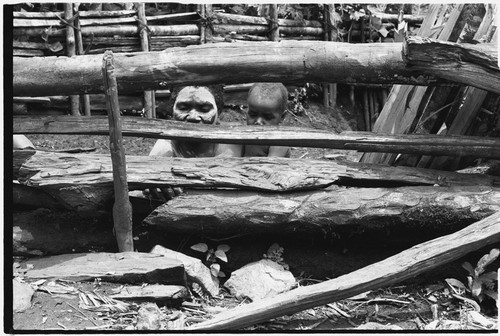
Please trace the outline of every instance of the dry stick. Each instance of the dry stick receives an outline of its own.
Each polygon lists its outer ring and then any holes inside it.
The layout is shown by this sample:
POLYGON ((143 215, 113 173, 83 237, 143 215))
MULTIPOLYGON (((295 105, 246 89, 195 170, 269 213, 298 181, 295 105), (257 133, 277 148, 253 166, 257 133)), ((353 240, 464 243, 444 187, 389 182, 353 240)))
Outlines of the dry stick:
MULTIPOLYGON (((145 3, 133 3, 137 10, 139 30, 140 39, 141 43, 141 51, 149 51, 149 39, 147 27, 147 21, 145 13, 145 3)), ((147 118, 152 118, 156 115, 155 108, 153 104, 154 91, 149 90, 143 92, 143 106, 145 114, 147 118)))
POLYGON ((361 293, 370 290, 400 282, 437 267, 446 264, 482 247, 500 241, 500 213, 498 212, 459 231, 415 246, 384 260, 350 273, 322 283, 298 288, 286 293, 235 308, 226 312, 218 314, 211 320, 187 327, 191 330, 206 330, 239 329, 274 318, 344 299, 361 293))
MULTIPOLYGON (((83 42, 81 30, 80 25, 80 19, 78 16, 76 19, 75 25, 77 29, 76 31, 77 49, 78 55, 83 55, 84 53, 83 42)), ((81 96, 83 104, 84 115, 87 116, 91 116, 91 112, 90 97, 88 94, 81 95, 81 96)))
MULTIPOLYGON (((76 55, 75 40, 75 35, 73 27, 69 24, 66 28, 66 38, 67 56, 71 57, 76 55)), ((70 95, 71 107, 71 114, 76 116, 80 116, 79 107, 79 96, 75 95, 70 95)), ((64 17, 68 22, 73 16, 73 3, 64 3, 64 17)))
POLYGON ((104 81, 104 85, 107 101, 110 139, 110 147, 113 170, 114 191, 115 201, 113 208, 114 229, 117 240, 119 252, 124 252, 133 251, 132 226, 132 207, 129 200, 128 191, 126 168, 125 152, 122 141, 122 129, 118 97, 118 90, 116 78, 114 72, 114 60, 112 52, 106 51, 103 57, 102 70, 104 81))

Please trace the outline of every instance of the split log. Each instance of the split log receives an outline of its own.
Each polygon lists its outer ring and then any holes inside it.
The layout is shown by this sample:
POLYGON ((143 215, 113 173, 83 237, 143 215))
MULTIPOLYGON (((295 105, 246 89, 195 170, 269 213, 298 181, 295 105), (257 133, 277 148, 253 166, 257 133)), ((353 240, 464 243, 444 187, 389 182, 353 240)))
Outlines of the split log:
POLYGON ((19 49, 15 48, 14 50, 13 48, 13 56, 16 57, 42 57, 45 55, 43 50, 31 49, 19 49))
MULTIPOLYGON (((352 186, 406 186, 417 185, 430 186, 434 185, 451 186, 500 186, 499 177, 436 171, 409 167, 393 167, 347 162, 337 162, 306 160, 297 160, 282 158, 224 158, 197 159, 127 156, 127 179, 130 189, 143 190, 151 186, 178 186, 190 188, 228 187, 241 189, 280 192, 297 190, 325 188, 333 184, 352 186)), ((40 188, 53 196, 67 208, 79 211, 95 211, 99 209, 109 209, 112 199, 112 169, 109 156, 100 154, 70 154, 38 152, 25 162, 20 169, 21 159, 17 159, 18 151, 14 151, 14 172, 20 170, 19 181, 40 188)), ((25 159, 26 153, 21 150, 20 154, 25 159)))
MULTIPOLYGON (((211 126, 181 123, 173 121, 146 119, 131 117, 123 117, 123 136, 139 136, 143 137, 223 143, 285 146, 330 148, 356 150, 370 152, 388 152, 459 156, 468 156, 496 158, 500 158, 500 139, 468 136, 453 136, 445 137, 437 135, 420 135, 414 134, 400 135, 375 134, 368 132, 345 132, 338 134, 334 134, 328 131, 295 127, 219 126, 211 126)), ((86 118, 76 117, 40 117, 14 116, 13 134, 76 134, 109 135, 109 130, 105 118, 99 117, 86 118)))
MULTIPOLYGON (((120 92, 124 93, 152 89, 164 89, 166 85, 180 85, 224 83, 228 84, 261 81, 295 82, 302 81, 352 83, 362 81, 368 83, 395 83, 427 85, 444 81, 433 74, 439 73, 442 77, 454 82, 470 84, 492 92, 500 93, 500 71, 493 69, 490 63, 475 64, 470 62, 481 61, 481 57, 464 57, 459 64, 454 60, 439 58, 439 69, 453 67, 450 71, 435 70, 435 66, 427 65, 412 55, 420 44, 408 43, 404 59, 401 52, 403 45, 399 43, 371 44, 357 44, 330 42, 296 41, 222 44, 208 44, 179 48, 172 48, 163 52, 156 52, 116 55, 117 68, 116 72, 120 92), (478 75, 472 75, 469 70, 474 70, 478 75)), ((86 55, 68 58, 64 57, 50 57, 25 59, 14 58, 13 95, 22 96, 33 96, 78 93, 94 93, 103 91, 99 70, 100 56, 86 55), (64 77, 64 85, 59 85, 64 77)), ((423 55, 419 53, 424 60, 433 61, 432 55, 423 55)), ((456 56, 457 52, 447 54, 456 56)), ((464 56, 471 55, 469 51, 464 56)), ((139 33, 135 27, 135 34, 139 33)))
MULTIPOLYGON (((380 18, 384 22, 389 22, 398 23, 399 21, 399 14, 380 13, 376 12, 372 12, 372 16, 380 18)), ((423 23, 425 16, 421 15, 409 14, 404 14, 402 18, 404 20, 402 21, 406 21, 411 25, 423 23)))
POLYGON ((217 315, 211 320, 187 327, 191 330, 208 330, 239 329, 274 318, 351 297, 369 290, 374 290, 383 286, 388 286, 406 280, 455 260, 486 245, 500 242, 500 213, 496 213, 457 232, 420 244, 379 262, 358 270, 346 275, 314 285, 301 287, 275 297, 244 305, 217 315))
MULTIPOLYGON (((117 25, 126 24, 137 23, 136 17, 127 17, 123 18, 104 18, 82 19, 81 22, 81 26, 100 26, 117 25)), ((147 19, 148 22, 156 21, 175 20, 181 19, 186 20, 195 20, 199 19, 199 15, 195 12, 188 12, 184 13, 180 13, 148 16, 147 19)))
POLYGON ((201 233, 213 237, 225 237, 233 235, 254 233, 277 234, 299 234, 320 235, 330 232, 339 226, 366 227, 415 227, 430 228, 438 222, 440 226, 455 227, 477 220, 500 210, 500 188, 471 186, 469 187, 411 187, 389 188, 347 188, 333 187, 329 190, 278 194, 260 194, 251 192, 231 191, 192 192, 179 196, 155 209, 149 216, 144 219, 144 223, 177 233, 201 233))
POLYGON ((26 262, 34 266, 28 270, 24 276, 28 279, 49 279, 54 278, 73 281, 92 281, 96 278, 100 278, 104 281, 135 284, 150 283, 181 285, 185 285, 185 274, 183 266, 180 261, 159 255, 155 255, 150 253, 128 252, 118 253, 105 253, 86 253, 68 254, 49 257, 28 259, 26 262))

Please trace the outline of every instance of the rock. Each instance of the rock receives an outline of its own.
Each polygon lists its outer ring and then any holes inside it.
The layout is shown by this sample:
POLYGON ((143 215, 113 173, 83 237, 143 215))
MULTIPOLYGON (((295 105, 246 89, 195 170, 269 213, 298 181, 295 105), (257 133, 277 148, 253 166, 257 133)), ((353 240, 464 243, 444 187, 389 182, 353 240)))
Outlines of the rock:
POLYGON ((188 281, 197 283, 207 292, 212 296, 218 295, 219 291, 219 280, 211 275, 210 269, 203 264, 200 260, 186 255, 176 251, 171 250, 157 244, 151 251, 150 253, 158 254, 173 259, 180 261, 184 266, 188 281))
POLYGON ((29 284, 20 282, 18 279, 13 279, 13 308, 14 312, 23 312, 31 307, 31 300, 34 294, 34 290, 29 284))
POLYGON ((403 330, 402 328, 396 325, 389 325, 391 324, 385 325, 380 323, 374 322, 367 322, 355 328, 355 329, 364 330, 403 330))
POLYGON ((274 296, 276 294, 290 290, 296 284, 296 280, 291 272, 287 271, 279 264, 273 261, 266 259, 248 264, 233 272, 224 286, 234 295, 238 298, 248 297, 253 301, 274 296))
POLYGON ((147 303, 141 307, 138 312, 136 330, 159 330, 161 326, 160 322, 161 316, 161 311, 155 303, 147 303))

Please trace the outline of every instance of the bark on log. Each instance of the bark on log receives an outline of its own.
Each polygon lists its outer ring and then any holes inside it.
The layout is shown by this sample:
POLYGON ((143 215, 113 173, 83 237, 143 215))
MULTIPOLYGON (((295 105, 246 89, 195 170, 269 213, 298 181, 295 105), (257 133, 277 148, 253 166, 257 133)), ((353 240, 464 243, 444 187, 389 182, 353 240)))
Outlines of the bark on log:
MULTIPOLYGON (((242 23, 247 24, 264 25, 268 25, 269 23, 267 19, 263 17, 250 16, 224 13, 214 13, 214 17, 219 20, 223 23, 233 23, 240 24, 242 23)), ((278 26, 303 27, 313 27, 320 28, 323 26, 321 22, 317 21, 309 20, 296 20, 278 19, 278 26)))
MULTIPOLYGON (((127 179, 130 189, 142 190, 151 186, 180 186, 190 188, 228 187, 249 190, 272 191, 276 192, 324 188, 334 184, 353 186, 406 186, 417 185, 430 186, 434 185, 449 186, 500 186, 500 181, 498 177, 437 171, 408 167, 393 167, 357 163, 302 160, 294 160, 283 158, 263 158, 195 159, 127 156, 127 179)), ((112 168, 109 156, 98 154, 71 154, 36 152, 20 169, 19 180, 26 184, 40 188, 53 196, 67 208, 79 211, 92 211, 109 209, 112 199, 112 168)), ((19 170, 22 159, 26 160, 26 153, 20 151, 21 159, 17 159, 18 150, 13 152, 16 165, 13 172, 19 170)))
MULTIPOLYGON (((418 135, 414 134, 400 135, 375 134, 367 132, 344 132, 340 134, 336 134, 326 131, 293 127, 220 126, 210 127, 203 125, 180 123, 173 121, 145 119, 130 117, 123 117, 123 136, 138 136, 152 138, 160 138, 209 142, 283 146, 333 148, 355 150, 370 152, 388 152, 459 156, 467 156, 500 158, 500 139, 468 136, 445 137, 437 135, 418 135)), ((97 117, 87 118, 49 116, 51 117, 15 116, 13 132, 17 134, 80 134, 109 135, 109 130, 104 118, 97 117)))
POLYGON ((415 246, 384 260, 343 276, 314 285, 301 287, 286 293, 267 299, 244 305, 217 315, 211 320, 191 326, 187 329, 194 330, 206 330, 239 329, 277 317, 298 312, 310 308, 322 305, 357 295, 368 290, 373 290, 383 286, 388 286, 411 278, 424 272, 446 264, 482 247, 500 241, 500 213, 496 213, 459 231, 415 246))
MULTIPOLYGON (((136 25, 116 25, 112 26, 104 26, 106 27, 94 26, 82 27, 82 36, 88 37, 91 36, 102 37, 109 36, 109 37, 117 35, 126 36, 137 36, 139 29, 136 25)), ((199 30, 197 25, 191 24, 186 24, 184 25, 154 26, 155 25, 148 26, 151 36, 168 36, 191 35, 198 34, 199 30)), ((54 36, 63 36, 65 35, 63 30, 54 28, 47 30, 44 28, 13 28, 13 36, 31 36, 38 37, 46 34, 51 37, 54 36)))
POLYGON ((239 234, 258 233, 272 233, 321 235, 329 232, 338 226, 369 227, 431 227, 437 223, 442 226, 460 225, 466 221, 478 220, 500 210, 500 188, 472 186, 470 187, 412 187, 390 188, 331 188, 332 190, 278 194, 259 194, 251 192, 231 191, 192 192, 182 195, 155 209, 144 221, 149 225, 157 226, 172 232, 185 233, 201 233, 213 237, 225 237, 239 234))
MULTIPOLYGON (((167 85, 180 85, 225 83, 227 84, 266 81, 295 82, 299 81, 351 83, 355 82, 376 83, 393 83, 427 85, 444 81, 433 74, 438 73, 444 78, 458 83, 471 84, 470 70, 478 71, 485 76, 474 76, 473 85, 500 94, 500 71, 487 67, 486 71, 481 65, 465 62, 458 63, 453 60, 440 59, 440 66, 448 68, 456 67, 448 72, 436 71, 434 66, 430 72, 428 63, 424 66, 411 55, 415 48, 409 43, 404 59, 401 52, 403 44, 395 43, 358 45, 346 43, 302 41, 283 41, 278 43, 273 42, 225 44, 209 44, 178 48, 172 48, 163 52, 156 52, 116 55, 116 70, 120 93, 142 91, 149 89, 163 89, 167 85), (414 66, 406 66, 407 59, 414 66)), ((25 59, 14 58, 13 95, 22 96, 37 96, 44 95, 103 92, 99 69, 100 56, 86 55, 69 58, 65 57, 50 57, 25 59)), ((471 62, 479 58, 468 57, 471 62)), ((425 55, 425 59, 433 59, 425 55)))
MULTIPOLYGON (((222 24, 214 25, 214 32, 217 34, 228 34, 232 32, 239 34, 264 34, 268 33, 269 29, 269 25, 238 25, 222 24)), ((323 28, 319 27, 292 27, 284 26, 280 28, 280 33, 284 34, 293 35, 320 35, 324 33, 323 28)))
MULTIPOLYGON (((111 17, 128 16, 133 15, 137 12, 134 10, 118 10, 116 11, 83 11, 79 12, 79 17, 111 17)), ((63 12, 13 12, 13 17, 16 18, 56 18, 64 16, 63 12)))

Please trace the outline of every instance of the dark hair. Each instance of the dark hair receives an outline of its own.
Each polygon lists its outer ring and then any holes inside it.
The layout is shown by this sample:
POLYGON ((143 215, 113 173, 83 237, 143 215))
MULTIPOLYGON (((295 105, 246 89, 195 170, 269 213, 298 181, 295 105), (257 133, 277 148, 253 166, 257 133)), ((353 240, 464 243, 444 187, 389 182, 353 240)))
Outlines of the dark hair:
POLYGON ((257 94, 257 95, 268 99, 276 96, 277 90, 279 93, 279 97, 281 101, 281 112, 284 112, 286 110, 288 101, 288 91, 285 86, 281 83, 254 83, 250 89, 248 95, 249 96, 253 94, 257 94))

